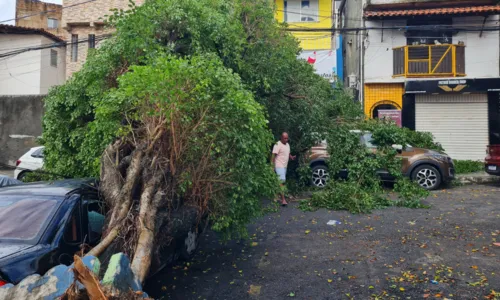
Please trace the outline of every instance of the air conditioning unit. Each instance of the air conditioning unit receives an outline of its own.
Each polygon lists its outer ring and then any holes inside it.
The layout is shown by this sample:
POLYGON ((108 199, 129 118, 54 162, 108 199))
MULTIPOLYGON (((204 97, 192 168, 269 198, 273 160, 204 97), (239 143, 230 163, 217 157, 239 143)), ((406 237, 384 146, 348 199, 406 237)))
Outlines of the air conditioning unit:
POLYGON ((348 84, 349 88, 353 88, 356 89, 357 87, 357 76, 353 74, 348 76, 348 84))

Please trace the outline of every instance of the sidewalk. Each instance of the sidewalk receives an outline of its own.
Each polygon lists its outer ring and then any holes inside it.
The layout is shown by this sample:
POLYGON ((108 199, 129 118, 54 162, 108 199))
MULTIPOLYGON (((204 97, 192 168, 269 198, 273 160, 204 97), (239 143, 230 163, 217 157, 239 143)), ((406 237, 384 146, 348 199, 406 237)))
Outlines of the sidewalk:
POLYGON ((494 183, 500 183, 500 176, 494 176, 490 175, 485 172, 474 172, 476 173, 458 174, 456 177, 458 182, 465 184, 470 184, 477 183, 475 184, 494 183))

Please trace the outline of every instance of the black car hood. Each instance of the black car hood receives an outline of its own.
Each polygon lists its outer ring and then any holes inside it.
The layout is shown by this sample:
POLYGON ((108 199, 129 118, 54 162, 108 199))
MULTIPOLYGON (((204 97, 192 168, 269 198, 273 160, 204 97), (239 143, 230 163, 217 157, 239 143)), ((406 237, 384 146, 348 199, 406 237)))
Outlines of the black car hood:
POLYGON ((9 256, 20 253, 32 247, 34 246, 29 244, 15 243, 4 243, 0 242, 0 260, 9 256))

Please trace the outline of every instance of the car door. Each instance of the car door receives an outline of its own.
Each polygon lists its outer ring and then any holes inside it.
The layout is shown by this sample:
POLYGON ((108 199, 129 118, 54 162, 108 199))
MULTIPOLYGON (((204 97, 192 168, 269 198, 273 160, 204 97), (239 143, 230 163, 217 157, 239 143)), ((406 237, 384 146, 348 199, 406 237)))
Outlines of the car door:
POLYGON ((81 246, 83 243, 85 238, 85 234, 83 230, 82 205, 82 200, 80 196, 79 198, 73 207, 72 211, 70 215, 66 220, 64 232, 59 247, 59 263, 65 264, 67 265, 71 264, 73 260, 73 256, 81 251, 81 246))
POLYGON ((84 195, 83 196, 83 202, 82 219, 84 220, 83 224, 84 228, 83 229, 86 236, 85 242, 91 246, 96 245, 100 240, 102 233, 105 221, 106 212, 105 207, 105 203, 99 198, 98 194, 94 193, 89 193, 84 195))

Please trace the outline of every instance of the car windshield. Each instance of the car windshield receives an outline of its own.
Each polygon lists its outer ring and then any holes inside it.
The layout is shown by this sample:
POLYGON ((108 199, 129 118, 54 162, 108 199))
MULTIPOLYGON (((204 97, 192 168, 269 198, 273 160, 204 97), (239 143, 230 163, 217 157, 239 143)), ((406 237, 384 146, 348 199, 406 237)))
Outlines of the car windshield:
POLYGON ((38 237, 45 228, 50 220, 57 206, 58 201, 51 198, 36 197, 30 196, 0 196, 0 239, 17 240, 28 242, 38 237))
MULTIPOLYGON (((372 133, 366 133, 362 135, 362 139, 364 142, 366 146, 366 147, 371 148, 377 148, 377 146, 373 138, 372 133)), ((411 148, 412 146, 408 144, 406 146, 407 148, 411 148)))
POLYGON ((362 136, 362 137, 365 143, 366 147, 371 148, 376 148, 377 146, 375 144, 371 133, 367 133, 362 136))

